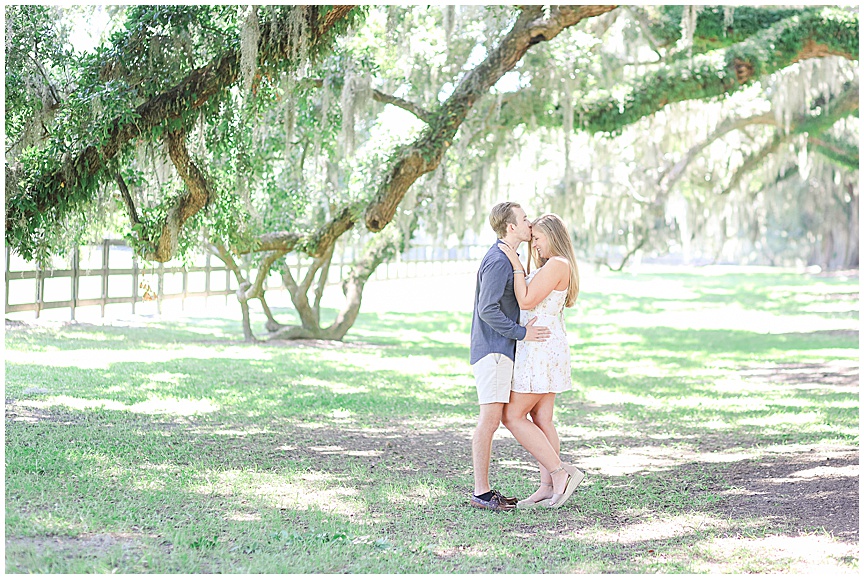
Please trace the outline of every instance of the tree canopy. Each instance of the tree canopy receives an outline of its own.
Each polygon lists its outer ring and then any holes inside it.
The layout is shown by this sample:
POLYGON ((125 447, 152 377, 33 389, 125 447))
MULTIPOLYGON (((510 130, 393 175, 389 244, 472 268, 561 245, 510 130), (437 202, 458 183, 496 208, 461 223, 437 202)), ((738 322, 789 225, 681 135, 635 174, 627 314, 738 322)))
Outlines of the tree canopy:
POLYGON ((364 284, 376 267, 405 247, 416 233, 460 237, 483 226, 486 210, 510 188, 514 167, 530 167, 531 180, 517 185, 534 189, 533 206, 559 211, 578 233, 577 245, 604 262, 616 247, 621 266, 636 251, 696 245, 718 257, 756 254, 783 261, 807 251, 790 239, 833 240, 820 259, 857 267, 857 234, 850 233, 857 214, 858 11, 848 7, 613 6, 133 6, 112 9, 116 28, 97 49, 79 54, 69 48, 69 26, 60 7, 7 6, 6 243, 26 258, 42 258, 92 234, 102 222, 121 229, 143 258, 164 262, 203 245, 230 265, 245 291, 239 297, 248 319, 248 300, 262 300, 272 332, 291 337, 342 337, 357 316, 364 284), (347 306, 330 325, 322 324, 318 307, 334 250, 351 239, 356 265, 343 280, 347 306), (296 328, 285 328, 268 315, 262 282, 273 268, 280 272, 303 322, 296 328), (297 280, 283 259, 291 251, 309 256, 305 272, 297 280), (821 210, 844 217, 827 225, 814 222, 821 210), (256 274, 246 280, 240 262, 256 265, 256 274), (770 244, 781 232, 791 242, 770 244))

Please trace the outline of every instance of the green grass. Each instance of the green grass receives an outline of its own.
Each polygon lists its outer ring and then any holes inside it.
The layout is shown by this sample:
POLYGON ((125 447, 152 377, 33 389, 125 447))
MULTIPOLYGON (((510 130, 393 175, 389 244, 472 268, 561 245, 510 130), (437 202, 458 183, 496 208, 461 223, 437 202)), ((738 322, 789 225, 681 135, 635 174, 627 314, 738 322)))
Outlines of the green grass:
MULTIPOLYGON (((733 474, 781 456, 800 461, 808 449, 858 449, 858 376, 842 370, 858 363, 858 281, 784 274, 693 273, 607 276, 587 288, 567 317, 572 344, 574 390, 560 396, 555 411, 565 458, 585 467, 589 476, 567 507, 558 511, 480 512, 466 506, 472 483, 470 443, 477 407, 467 348, 471 312, 363 313, 343 344, 243 344, 239 322, 219 317, 156 322, 142 328, 75 325, 6 329, 6 571, 12 573, 499 573, 789 573, 822 565, 836 572, 857 573, 857 546, 792 518, 741 513, 729 507, 744 491, 733 474), (785 536, 792 550, 777 551, 770 541, 785 536)), ((495 486, 525 496, 537 481, 534 463, 502 427, 495 443, 492 473, 495 486)))

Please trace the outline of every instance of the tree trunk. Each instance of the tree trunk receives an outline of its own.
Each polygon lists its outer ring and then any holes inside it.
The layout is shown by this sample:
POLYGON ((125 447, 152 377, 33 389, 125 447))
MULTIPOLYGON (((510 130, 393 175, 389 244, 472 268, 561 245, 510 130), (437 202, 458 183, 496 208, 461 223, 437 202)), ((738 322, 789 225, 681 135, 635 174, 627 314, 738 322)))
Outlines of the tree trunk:
MULTIPOLYGON (((251 325, 251 320, 249 307, 250 291, 256 285, 248 281, 244 276, 242 271, 225 245, 220 242, 213 242, 206 245, 207 250, 221 260, 225 265, 234 275, 238 283, 238 289, 236 295, 241 308, 244 340, 248 342, 254 342, 259 341, 254 335, 251 325)), ((254 297, 261 297, 263 303, 263 293, 259 291, 254 297)), ((269 265, 267 267, 269 271, 269 265)))
POLYGON ((251 325, 250 310, 248 300, 245 296, 245 292, 243 290, 243 286, 241 285, 237 292, 238 301, 240 305, 242 314, 242 322, 244 337, 244 341, 249 342, 258 342, 259 340, 254 336, 251 325))
POLYGON ((178 239, 184 223, 191 217, 206 206, 212 197, 211 190, 204 175, 190 159, 186 145, 186 134, 182 131, 170 131, 166 136, 166 142, 170 157, 174 166, 186 186, 186 192, 178 198, 169 210, 162 227, 160 236, 154 240, 149 239, 145 240, 155 249, 144 256, 147 261, 167 262, 171 260, 175 254, 178 246, 178 239))
MULTIPOLYGON (((301 321, 301 328, 314 334, 320 330, 320 315, 319 311, 320 295, 323 291, 323 286, 326 282, 330 263, 335 246, 335 239, 321 257, 315 258, 307 270, 304 278, 300 283, 296 282, 287 263, 282 271, 283 284, 289 292, 296 311, 301 321), (316 297, 314 305, 310 305, 308 293, 319 271, 323 272, 319 280, 319 286, 316 290, 316 297)), ((284 327, 277 331, 282 333, 284 327)))
POLYGON ((650 236, 650 232, 647 228, 642 231, 641 238, 637 244, 625 254, 620 263, 617 267, 612 267, 608 262, 608 258, 602 262, 610 271, 617 272, 621 272, 629 260, 649 241, 650 236))
MULTIPOLYGON (((401 233, 393 226, 376 235, 364 253, 364 257, 354 265, 343 285, 345 303, 332 324, 326 327, 321 327, 318 321, 314 323, 303 321, 307 318, 312 319, 312 310, 305 293, 300 293, 302 286, 297 284, 289 274, 286 281, 296 289, 291 290, 292 300, 301 318, 301 326, 290 326, 281 328, 271 335, 271 339, 313 339, 342 340, 356 321, 362 301, 362 294, 367 281, 381 263, 389 259, 403 248, 405 242, 401 233), (301 314, 301 308, 306 312, 301 314)), ((316 307, 327 280, 326 272, 322 269, 316 290, 316 307)), ((408 230, 416 228, 416 212, 413 212, 414 218, 408 230)), ((314 274, 311 267, 306 276, 307 281, 314 274)), ((332 253, 332 249, 326 259, 328 266, 332 253)), ((310 288, 307 284, 306 291, 310 288)))
POLYGON ((859 245, 860 241, 859 234, 859 197, 855 190, 854 184, 849 182, 846 186, 850 200, 846 206, 847 225, 846 240, 847 238, 846 250, 843 257, 843 264, 843 269, 858 268, 859 264, 859 245))
POLYGON ((272 333, 277 331, 285 326, 276 321, 269 306, 266 301, 263 293, 259 298, 264 312, 267 318, 267 322, 265 323, 265 327, 267 331, 272 333))

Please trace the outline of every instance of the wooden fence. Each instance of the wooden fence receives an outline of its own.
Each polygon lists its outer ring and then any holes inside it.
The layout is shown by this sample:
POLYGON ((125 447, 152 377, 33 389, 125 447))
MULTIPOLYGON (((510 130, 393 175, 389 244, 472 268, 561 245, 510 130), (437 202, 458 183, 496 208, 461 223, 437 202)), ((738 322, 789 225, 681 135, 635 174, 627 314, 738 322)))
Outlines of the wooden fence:
MULTIPOLYGON (((163 300, 218 296, 230 296, 237 292, 237 283, 232 272, 217 258, 208 254, 193 257, 191 266, 176 262, 142 266, 124 240, 104 240, 101 244, 75 249, 67 260, 56 259, 49 270, 23 260, 6 248, 5 263, 5 313, 33 311, 38 319, 42 310, 65 308, 71 309, 71 319, 75 320, 76 308, 100 306, 101 316, 105 318, 105 307, 110 304, 130 304, 134 315, 137 303, 155 300, 160 314, 163 300), (46 285, 50 285, 52 297, 63 294, 63 299, 46 300, 46 285)), ((425 246, 412 247, 392 261, 381 265, 372 276, 373 280, 465 273, 474 270, 487 247, 467 245, 448 249, 425 246)), ((347 249, 332 263, 328 284, 339 283, 350 264, 352 249, 347 249)), ((264 289, 282 291, 281 277, 272 273, 264 289)), ((288 254, 299 277, 307 265, 299 255, 288 254)))

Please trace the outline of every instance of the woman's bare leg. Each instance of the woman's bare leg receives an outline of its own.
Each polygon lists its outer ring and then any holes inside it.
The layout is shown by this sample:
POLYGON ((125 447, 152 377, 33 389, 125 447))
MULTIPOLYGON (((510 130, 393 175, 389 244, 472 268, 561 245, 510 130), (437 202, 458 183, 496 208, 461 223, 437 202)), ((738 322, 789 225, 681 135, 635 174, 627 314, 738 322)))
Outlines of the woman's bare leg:
MULTIPOLYGON (((543 394, 539 402, 531 409, 530 414, 533 423, 543 432, 555 451, 560 457, 560 439, 553 424, 554 406, 556 395, 555 393, 543 394)), ((549 479, 541 477, 542 482, 549 482, 549 479)))
MULTIPOLYGON (((554 450, 560 455, 560 440, 552 422, 555 394, 551 393, 542 396, 529 413, 531 420, 546 436, 554 450)), ((553 496, 552 478, 548 469, 538 462, 540 473, 540 486, 533 494, 524 500, 528 503, 535 503, 553 496)))
MULTIPOLYGON (((553 485, 552 492, 559 494, 564 492, 568 476, 567 472, 558 468, 561 464, 558 449, 554 447, 544 432, 535 423, 528 419, 528 415, 537 405, 541 403, 541 417, 549 410, 544 410, 550 403, 554 404, 554 395, 544 394, 535 394, 512 392, 509 404, 505 405, 502 421, 521 445, 537 459, 542 468, 546 468, 546 473, 553 485), (544 397, 548 397, 546 403, 542 404, 544 397), (557 470, 556 475, 550 473, 557 470)), ((560 445, 555 433, 556 444, 560 445)))

